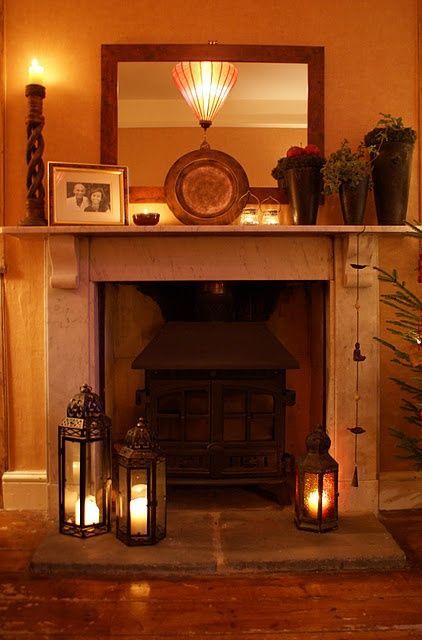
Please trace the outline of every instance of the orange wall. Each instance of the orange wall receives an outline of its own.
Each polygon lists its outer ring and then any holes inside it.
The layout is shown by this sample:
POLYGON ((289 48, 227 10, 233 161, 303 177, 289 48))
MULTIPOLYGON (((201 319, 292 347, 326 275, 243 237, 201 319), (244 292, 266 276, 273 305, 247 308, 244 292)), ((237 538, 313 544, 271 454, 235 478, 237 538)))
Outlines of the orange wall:
MULTIPOLYGON (((111 0, 77 0, 59 3, 55 0, 5 0, 6 92, 6 224, 16 224, 24 215, 25 189, 25 161, 26 69, 31 58, 36 55, 45 67, 47 92, 45 103, 45 160, 95 163, 99 161, 100 65, 100 47, 101 43, 164 42, 173 43, 206 42, 211 39, 226 43, 324 45, 326 54, 326 151, 331 152, 345 136, 355 145, 374 124, 380 111, 403 116, 406 123, 417 125, 417 0, 391 0, 336 0, 320 0, 292 2, 244 0, 172 0, 126 0, 122 4, 111 0)), ((10 371, 10 468, 37 468, 45 465, 44 400, 43 301, 42 297, 43 265, 43 248, 40 241, 7 240, 6 262, 7 330, 10 371)), ((321 213, 320 222, 339 222, 340 217, 336 200, 332 198, 321 213)), ((418 187, 416 158, 409 219, 416 219, 418 210, 418 187)), ((417 248, 411 246, 404 261, 404 277, 413 278, 417 248)), ((384 266, 394 263, 394 255, 400 251, 400 241, 393 241, 381 254, 384 266)), ((393 468, 395 463, 388 455, 382 466, 393 468)), ((388 424, 389 409, 383 419, 388 424)))

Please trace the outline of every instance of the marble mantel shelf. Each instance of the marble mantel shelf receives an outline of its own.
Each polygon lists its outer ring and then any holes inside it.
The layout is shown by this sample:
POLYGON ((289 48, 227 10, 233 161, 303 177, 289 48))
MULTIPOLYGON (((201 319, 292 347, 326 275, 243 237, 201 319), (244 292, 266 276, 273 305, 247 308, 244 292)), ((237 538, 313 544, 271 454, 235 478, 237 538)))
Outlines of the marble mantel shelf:
POLYGON ((326 235, 330 236, 339 235, 347 235, 359 233, 382 235, 387 234, 399 235, 409 232, 409 226, 387 226, 371 225, 367 226, 327 225, 309 225, 305 226, 293 225, 163 225, 149 226, 123 225, 119 226, 81 225, 76 226, 59 225, 55 226, 11 226, 1 227, 1 235, 9 235, 17 237, 45 237, 69 235, 74 236, 104 236, 113 237, 156 236, 195 236, 202 235, 219 236, 223 235, 262 236, 267 237, 285 235, 326 235))
MULTIPOLYGON (((409 226, 381 226, 311 225, 307 226, 287 225, 165 225, 148 226, 124 225, 119 226, 81 225, 76 226, 58 225, 54 226, 18 226, 0 227, 1 236, 12 236, 22 240, 41 239, 46 241, 51 268, 50 275, 50 286, 54 288, 75 289, 79 287, 79 246, 84 238, 97 247, 107 239, 106 260, 120 250, 120 260, 124 262, 131 250, 134 262, 142 261, 141 252, 156 254, 165 251, 167 261, 174 250, 184 263, 188 262, 190 253, 200 250, 198 243, 185 243, 190 239, 201 238, 219 246, 228 260, 247 243, 250 250, 260 253, 268 251, 270 243, 274 251, 283 255, 284 261, 297 262, 298 252, 310 263, 309 255, 318 256, 320 244, 336 240, 340 241, 342 248, 345 286, 355 286, 355 272, 350 266, 356 259, 357 234, 360 234, 360 258, 370 265, 374 246, 381 235, 402 236, 409 232, 409 226), (236 238, 236 249, 231 242, 225 244, 224 250, 219 240, 225 238, 236 238), (252 244, 257 247, 260 241, 265 241, 265 249, 250 249, 252 244), (274 241, 283 243, 283 250, 274 246, 274 241), (183 249, 175 243, 183 240, 183 249)), ((371 286, 376 275, 367 269, 361 278, 361 286, 371 286)))

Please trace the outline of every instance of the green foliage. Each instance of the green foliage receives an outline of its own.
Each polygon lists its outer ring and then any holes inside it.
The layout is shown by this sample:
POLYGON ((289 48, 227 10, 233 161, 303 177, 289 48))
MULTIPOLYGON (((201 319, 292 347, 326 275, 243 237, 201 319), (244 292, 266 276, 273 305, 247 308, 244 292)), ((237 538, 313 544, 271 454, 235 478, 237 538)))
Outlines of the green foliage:
POLYGON ((359 145, 356 152, 353 152, 345 138, 342 143, 340 148, 330 155, 321 170, 323 176, 324 192, 327 195, 332 195, 338 192, 342 184, 347 184, 355 188, 361 181, 370 176, 370 163, 365 154, 366 150, 362 143, 359 145))
POLYGON ((291 157, 284 157, 279 159, 276 166, 272 170, 271 174, 274 179, 283 182, 285 171, 292 169, 298 169, 311 167, 315 167, 320 170, 326 161, 320 154, 310 154, 308 153, 291 157))
POLYGON ((402 142, 410 144, 414 144, 417 138, 416 131, 410 127, 405 127, 401 117, 394 117, 389 114, 380 113, 382 117, 377 123, 376 127, 370 131, 365 135, 364 142, 367 147, 374 147, 379 149, 384 142, 402 142))
MULTIPOLYGON (((379 279, 392 285, 393 293, 381 294, 381 302, 394 310, 395 319, 387 320, 387 330, 394 338, 394 342, 375 338, 380 343, 393 352, 392 362, 406 369, 408 373, 407 380, 396 377, 389 378, 399 387, 406 397, 402 398, 400 407, 404 413, 405 422, 422 429, 422 356, 415 360, 413 351, 417 350, 420 338, 422 306, 422 299, 409 290, 405 282, 400 280, 396 269, 389 273, 379 268, 375 268, 379 273, 379 279)), ((397 447, 404 452, 397 457, 413 461, 415 469, 422 469, 422 436, 413 436, 392 426, 390 433, 398 439, 397 447)), ((414 231, 410 234, 422 239, 422 231, 414 225, 410 225, 414 231)))

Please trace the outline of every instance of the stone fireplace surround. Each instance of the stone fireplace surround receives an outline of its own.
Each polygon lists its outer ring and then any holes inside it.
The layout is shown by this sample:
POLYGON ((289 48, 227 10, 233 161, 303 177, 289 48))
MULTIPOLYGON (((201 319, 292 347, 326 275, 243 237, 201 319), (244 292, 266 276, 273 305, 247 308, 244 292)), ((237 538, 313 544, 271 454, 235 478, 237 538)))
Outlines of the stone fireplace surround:
POLYGON ((48 508, 53 516, 57 510, 57 429, 69 400, 84 381, 98 389, 99 365, 97 282, 245 280, 327 281, 328 285, 327 316, 327 429, 332 441, 331 453, 339 464, 339 508, 341 512, 358 511, 375 512, 378 508, 379 366, 378 344, 372 338, 379 333, 379 290, 375 272, 370 267, 361 272, 360 313, 360 340, 366 360, 360 368, 360 420, 367 432, 359 438, 359 488, 352 488, 354 438, 347 429, 355 424, 355 365, 352 355, 356 334, 354 303, 356 294, 354 271, 349 264, 356 260, 356 235, 360 230, 360 261, 370 266, 377 264, 378 234, 402 232, 401 227, 279 227, 275 230, 270 228, 183 226, 160 226, 142 230, 133 227, 105 228, 93 227, 9 228, 8 233, 15 235, 32 235, 45 237, 47 266, 45 287, 46 325, 47 470, 28 472, 19 487, 18 477, 6 473, 3 482, 6 508, 14 508, 13 503, 30 485, 38 497, 38 508, 48 508))

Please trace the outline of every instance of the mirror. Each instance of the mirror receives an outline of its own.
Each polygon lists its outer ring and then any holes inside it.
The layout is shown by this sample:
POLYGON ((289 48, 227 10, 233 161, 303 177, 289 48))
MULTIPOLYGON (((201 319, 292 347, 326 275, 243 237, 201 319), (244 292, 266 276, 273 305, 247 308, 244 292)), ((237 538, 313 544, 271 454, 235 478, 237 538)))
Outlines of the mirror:
POLYGON ((175 87, 170 73, 175 63, 181 60, 219 59, 234 62, 239 70, 238 82, 208 133, 208 140, 212 147, 233 155, 242 165, 250 178, 251 191, 261 199, 271 196, 286 203, 285 195, 275 185, 270 173, 277 160, 291 144, 317 144, 323 151, 324 143, 324 51, 322 47, 305 47, 250 45, 102 45, 101 161, 106 164, 123 164, 129 166, 131 202, 164 201, 163 187, 165 175, 175 160, 185 153, 198 148, 202 140, 202 132, 195 117, 175 87), (286 85, 290 87, 288 95, 285 90, 286 85), (154 155, 152 148, 159 150, 154 155))

